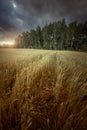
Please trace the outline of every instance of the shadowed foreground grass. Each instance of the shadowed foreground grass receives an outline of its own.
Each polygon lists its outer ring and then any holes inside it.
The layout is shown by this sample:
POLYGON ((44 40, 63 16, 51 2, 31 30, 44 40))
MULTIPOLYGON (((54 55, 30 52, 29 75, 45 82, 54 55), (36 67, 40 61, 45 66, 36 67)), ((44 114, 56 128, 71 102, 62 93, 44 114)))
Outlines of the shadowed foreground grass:
POLYGON ((33 51, 25 50, 0 50, 1 57, 0 64, 0 130, 87 130, 87 55, 86 53, 59 51, 61 52, 53 51, 47 51, 31 50, 33 51))

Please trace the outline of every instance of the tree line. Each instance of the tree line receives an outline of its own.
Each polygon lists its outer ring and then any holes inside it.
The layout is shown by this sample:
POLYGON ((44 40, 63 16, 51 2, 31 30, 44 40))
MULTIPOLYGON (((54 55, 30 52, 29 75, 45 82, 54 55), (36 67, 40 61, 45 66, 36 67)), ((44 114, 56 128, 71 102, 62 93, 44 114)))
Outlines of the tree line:
POLYGON ((87 21, 83 23, 79 23, 76 21, 72 22, 68 24, 67 25, 65 19, 61 19, 63 20, 56 22, 47 24, 43 27, 37 26, 37 28, 36 29, 32 29, 28 32, 24 32, 15 39, 15 47, 18 48, 33 48, 42 49, 59 50, 87 50, 87 21))

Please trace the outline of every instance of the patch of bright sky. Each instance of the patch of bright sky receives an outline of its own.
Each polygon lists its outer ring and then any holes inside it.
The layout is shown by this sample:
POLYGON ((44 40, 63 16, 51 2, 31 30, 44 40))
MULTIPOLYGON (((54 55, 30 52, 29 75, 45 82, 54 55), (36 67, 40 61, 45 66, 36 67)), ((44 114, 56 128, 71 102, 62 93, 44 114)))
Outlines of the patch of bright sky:
POLYGON ((14 0, 12 0, 12 5, 15 10, 17 7, 17 6, 14 0))

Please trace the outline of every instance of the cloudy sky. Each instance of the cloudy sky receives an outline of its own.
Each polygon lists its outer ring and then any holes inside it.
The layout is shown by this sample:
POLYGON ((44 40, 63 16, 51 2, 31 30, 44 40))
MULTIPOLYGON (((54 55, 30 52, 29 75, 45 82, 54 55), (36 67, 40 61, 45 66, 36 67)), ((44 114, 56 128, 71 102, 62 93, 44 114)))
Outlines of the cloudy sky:
POLYGON ((36 28, 37 25, 43 26, 48 23, 50 22, 57 21, 63 18, 66 18, 66 20, 69 24, 70 21, 76 20, 82 22, 86 21, 87 19, 87 0, 0 0, 0 41, 8 40, 12 40, 13 39, 19 34, 24 31, 27 31, 33 28, 36 28))

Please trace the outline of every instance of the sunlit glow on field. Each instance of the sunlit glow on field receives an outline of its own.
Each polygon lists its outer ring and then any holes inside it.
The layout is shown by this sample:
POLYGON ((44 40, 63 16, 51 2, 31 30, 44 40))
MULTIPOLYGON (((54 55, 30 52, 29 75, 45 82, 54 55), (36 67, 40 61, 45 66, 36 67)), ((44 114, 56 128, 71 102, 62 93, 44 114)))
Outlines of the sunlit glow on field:
POLYGON ((10 41, 2 41, 1 40, 0 45, 13 45, 14 44, 14 40, 10 41))

